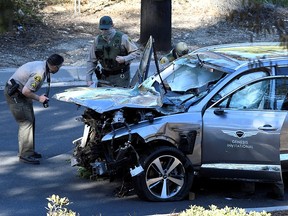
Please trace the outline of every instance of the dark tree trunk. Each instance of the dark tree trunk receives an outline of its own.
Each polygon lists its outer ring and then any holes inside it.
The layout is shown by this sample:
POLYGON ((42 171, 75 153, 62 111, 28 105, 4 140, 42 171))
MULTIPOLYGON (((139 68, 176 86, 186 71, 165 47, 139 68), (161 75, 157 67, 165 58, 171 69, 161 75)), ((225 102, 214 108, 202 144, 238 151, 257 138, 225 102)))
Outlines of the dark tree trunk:
POLYGON ((7 32, 5 31, 11 30, 12 26, 13 16, 13 4, 12 0, 0 0, 0 33, 7 32))
POLYGON ((171 49, 171 8, 172 8, 171 4, 171 0, 141 0, 141 16, 140 43, 145 45, 148 40, 150 35, 155 39, 155 47, 157 51, 167 51, 171 49))

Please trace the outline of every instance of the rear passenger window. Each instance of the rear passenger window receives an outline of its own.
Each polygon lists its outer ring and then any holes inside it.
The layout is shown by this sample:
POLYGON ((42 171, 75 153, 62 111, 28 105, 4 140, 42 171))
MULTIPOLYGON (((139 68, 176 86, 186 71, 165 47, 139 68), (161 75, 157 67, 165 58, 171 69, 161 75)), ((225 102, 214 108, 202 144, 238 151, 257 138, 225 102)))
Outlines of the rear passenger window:
POLYGON ((275 89, 275 109, 280 110, 288 110, 288 81, 285 79, 277 79, 275 83, 276 84, 275 89))
POLYGON ((276 67, 276 73, 275 71, 276 75, 288 75, 288 65, 286 66, 276 67))

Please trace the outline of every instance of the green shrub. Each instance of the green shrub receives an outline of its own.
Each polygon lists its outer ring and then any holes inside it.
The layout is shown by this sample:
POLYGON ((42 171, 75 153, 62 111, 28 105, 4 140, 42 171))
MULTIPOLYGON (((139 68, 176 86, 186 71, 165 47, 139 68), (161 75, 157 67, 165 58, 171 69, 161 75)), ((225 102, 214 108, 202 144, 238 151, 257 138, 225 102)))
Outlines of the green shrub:
POLYGON ((81 178, 86 179, 90 179, 92 175, 92 171, 87 169, 83 167, 79 167, 77 171, 78 171, 78 176, 81 178))
POLYGON ((78 215, 79 216, 79 214, 77 214, 71 210, 67 209, 66 206, 68 206, 70 203, 69 199, 65 197, 64 198, 60 198, 59 195, 54 195, 54 194, 46 199, 50 202, 48 202, 48 207, 46 207, 47 211, 48 209, 47 216, 74 216, 78 215))
POLYGON ((179 216, 271 216, 271 214, 264 211, 262 212, 258 212, 252 211, 248 213, 244 210, 246 209, 236 208, 231 208, 226 206, 225 208, 219 209, 217 206, 213 205, 210 206, 210 209, 206 209, 200 206, 198 206, 192 205, 194 206, 190 206, 190 208, 180 213, 179 216))

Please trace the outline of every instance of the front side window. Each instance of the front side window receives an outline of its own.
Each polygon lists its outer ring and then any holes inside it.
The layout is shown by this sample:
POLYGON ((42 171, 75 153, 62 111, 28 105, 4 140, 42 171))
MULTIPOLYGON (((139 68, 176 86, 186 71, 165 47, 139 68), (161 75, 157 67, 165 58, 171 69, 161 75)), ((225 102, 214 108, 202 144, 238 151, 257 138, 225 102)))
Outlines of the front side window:
MULTIPOLYGON (((251 72, 248 72, 244 74, 243 74, 239 77, 234 78, 232 81, 231 81, 221 90, 211 99, 210 104, 212 104, 216 102, 228 94, 242 85, 249 82, 250 81, 258 78, 265 77, 269 75, 268 72, 260 71, 255 71, 251 72)), ((244 98, 240 94, 238 100, 242 100, 244 98)), ((244 91, 243 94, 246 94, 244 91)), ((236 104, 235 105, 236 107, 236 104)))
POLYGON ((258 72, 254 72, 245 74, 240 77, 235 79, 226 86, 225 87, 224 89, 219 92, 219 95, 222 97, 229 93, 235 89, 246 83, 247 83, 252 80, 255 79, 267 76, 268 75, 267 72, 260 71, 258 72))
POLYGON ((242 109, 257 110, 288 110, 288 100, 287 96, 288 92, 288 78, 277 78, 273 79, 267 79, 255 82, 255 83, 247 85, 229 96, 215 107, 219 107, 244 110, 242 109))

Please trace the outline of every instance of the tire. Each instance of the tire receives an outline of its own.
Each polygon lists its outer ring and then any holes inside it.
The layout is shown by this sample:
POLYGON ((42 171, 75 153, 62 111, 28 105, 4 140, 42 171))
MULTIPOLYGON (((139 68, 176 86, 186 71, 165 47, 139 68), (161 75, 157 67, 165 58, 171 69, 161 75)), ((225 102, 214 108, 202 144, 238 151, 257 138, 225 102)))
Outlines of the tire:
POLYGON ((171 147, 159 147, 149 155, 142 159, 143 162, 142 165, 144 172, 134 178, 135 186, 135 190, 139 198, 146 200, 153 201, 176 201, 184 199, 188 194, 193 182, 193 170, 191 162, 185 156, 182 152, 175 148, 171 147))

